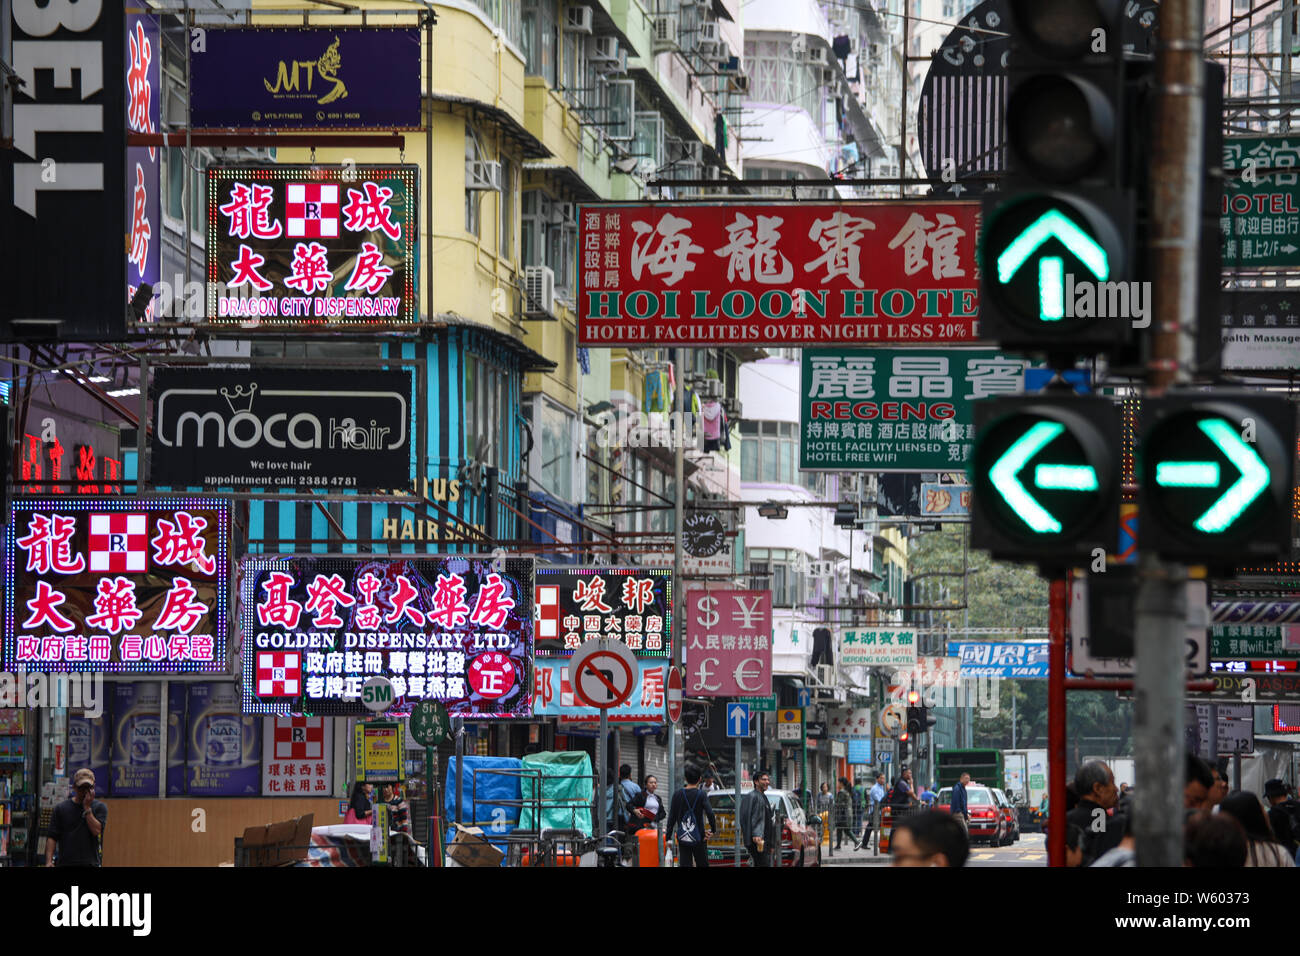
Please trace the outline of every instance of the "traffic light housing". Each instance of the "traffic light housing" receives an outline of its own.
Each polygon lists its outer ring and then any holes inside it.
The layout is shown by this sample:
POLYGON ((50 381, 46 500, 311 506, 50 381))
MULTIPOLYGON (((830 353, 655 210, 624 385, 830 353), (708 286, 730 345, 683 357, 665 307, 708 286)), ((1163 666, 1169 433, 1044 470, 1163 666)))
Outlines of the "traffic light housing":
POLYGON ((937 722, 935 717, 930 715, 928 706, 908 706, 907 711, 907 731, 910 738, 915 738, 921 734, 928 733, 930 728, 937 722))
POLYGON ((1006 115, 1006 167, 1000 190, 983 200, 984 228, 981 241, 981 335, 1005 346, 1087 354, 1126 345, 1132 338, 1132 324, 1112 316, 1076 314, 1074 285, 1090 284, 1095 313, 1105 283, 1125 283, 1139 279, 1135 147, 1141 138, 1128 129, 1135 111, 1136 64, 1125 62, 1121 40, 1121 0, 1009 0, 1011 44, 1006 115))
POLYGON ((910 754, 909 739, 909 735, 905 732, 900 735, 898 743, 898 759, 900 764, 909 759, 910 754))
POLYGON ((1108 398, 1067 395, 1059 398, 1039 395, 980 400, 975 403, 976 440, 968 472, 972 486, 971 527, 972 545, 1005 560, 1034 561, 1047 568, 1067 568, 1073 559, 1091 559, 1095 548, 1113 549, 1117 543, 1120 475, 1120 415, 1108 398))
POLYGON ((1139 429, 1137 464, 1139 491, 1139 548, 1173 559, 1226 568, 1288 553, 1291 545, 1292 485, 1296 449, 1295 408, 1286 398, 1246 392, 1205 392, 1143 400, 1139 429))

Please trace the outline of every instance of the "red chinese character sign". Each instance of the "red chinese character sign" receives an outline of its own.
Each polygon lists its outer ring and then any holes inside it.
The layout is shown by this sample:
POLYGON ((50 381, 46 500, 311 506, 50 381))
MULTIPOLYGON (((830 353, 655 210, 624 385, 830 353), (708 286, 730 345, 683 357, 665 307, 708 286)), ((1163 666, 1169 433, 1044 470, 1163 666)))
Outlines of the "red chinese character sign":
POLYGON ((684 658, 686 669, 686 695, 690 697, 721 697, 766 696, 771 694, 772 646, 771 592, 751 590, 691 590, 686 599, 686 644, 684 658))
MULTIPOLYGON (((131 147, 127 149, 125 194, 127 233, 127 282, 125 303, 129 303, 140 285, 157 286, 161 277, 161 251, 162 233, 160 183, 160 151, 158 147, 131 147)), ((152 134, 160 132, 161 68, 162 57, 159 20, 155 15, 128 13, 126 19, 127 33, 125 55, 126 126, 130 132, 152 134)), ((152 299, 144 317, 145 322, 154 320, 152 299)))
POLYGON ((579 207, 579 344, 590 346, 669 344, 692 345, 780 344, 793 346, 887 341, 952 342, 976 340, 979 275, 975 257, 979 203, 909 200, 670 206, 606 204, 579 207))
POLYGON ((94 671, 145 673, 223 672, 227 669, 226 622, 228 515, 226 503, 209 499, 68 498, 15 500, 5 539, 7 586, 5 590, 3 660, 5 669, 53 672, 94 671))
POLYGON ((420 700, 440 701, 451 715, 477 719, 531 717, 532 661, 534 650, 534 575, 532 559, 508 558, 499 562, 474 556, 437 556, 408 559, 249 557, 242 564, 240 615, 244 685, 243 712, 267 714, 366 715, 361 689, 368 679, 382 675, 392 684, 394 703, 386 713, 404 715, 420 700))
POLYGON ((601 567, 597 568, 538 568, 536 575, 536 651, 539 656, 569 656, 587 641, 602 637, 619 640, 639 658, 660 658, 670 656, 672 629, 672 571, 667 569, 601 567))
POLYGON ((416 294, 417 254, 417 170, 416 166, 316 166, 213 168, 208 170, 208 319, 216 323, 269 328, 404 325, 419 321, 416 294))

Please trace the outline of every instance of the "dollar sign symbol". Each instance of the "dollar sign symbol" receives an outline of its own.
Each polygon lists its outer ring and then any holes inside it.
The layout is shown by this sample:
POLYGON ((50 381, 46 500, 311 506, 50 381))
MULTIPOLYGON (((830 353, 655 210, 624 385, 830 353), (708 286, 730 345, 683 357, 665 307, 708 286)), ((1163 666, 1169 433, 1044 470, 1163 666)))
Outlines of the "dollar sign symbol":
POLYGON ((700 599, 698 606, 701 613, 697 620, 707 628, 711 628, 717 625, 720 617, 716 610, 717 602, 716 598, 710 596, 706 596, 700 599))

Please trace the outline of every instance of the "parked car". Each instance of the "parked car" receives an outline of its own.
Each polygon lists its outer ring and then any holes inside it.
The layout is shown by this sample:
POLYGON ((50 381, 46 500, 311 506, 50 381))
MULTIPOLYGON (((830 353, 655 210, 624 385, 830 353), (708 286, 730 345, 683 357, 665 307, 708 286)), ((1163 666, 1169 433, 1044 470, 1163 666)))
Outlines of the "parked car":
MULTIPOLYGON (((969 818, 969 833, 971 845, 981 840, 992 846, 1000 846, 1008 839, 1009 827, 1006 817, 991 788, 973 783, 966 787, 969 818)), ((944 787, 939 792, 935 808, 950 813, 952 787, 944 787)))
MULTIPOLYGON (((820 827, 810 823, 795 794, 787 790, 768 789, 765 795, 777 813, 777 826, 781 836, 781 857, 779 863, 773 857, 773 864, 788 867, 821 865, 820 827)), ((710 792, 710 804, 714 812, 718 828, 708 843, 710 866, 734 866, 734 789, 721 789, 710 792)), ((748 855, 742 844, 741 853, 741 866, 751 866, 748 855)))
POLYGON ((1003 845, 1008 845, 1018 841, 1020 837, 1020 831, 1019 814, 1016 808, 1004 791, 993 787, 993 792, 1001 807, 1007 824, 1006 832, 1003 845))

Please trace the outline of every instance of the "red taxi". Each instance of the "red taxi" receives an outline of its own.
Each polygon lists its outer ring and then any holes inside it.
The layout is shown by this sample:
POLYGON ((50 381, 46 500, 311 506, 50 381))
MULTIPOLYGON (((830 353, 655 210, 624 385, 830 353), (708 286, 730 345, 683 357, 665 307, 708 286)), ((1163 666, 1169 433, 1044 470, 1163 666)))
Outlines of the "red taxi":
MULTIPOLYGON (((969 819, 969 836, 972 845, 981 840, 995 847, 1011 841, 1011 827, 992 789, 973 783, 966 787, 969 819)), ((936 808, 945 812, 951 812, 952 787, 945 787, 940 790, 935 804, 936 808)))

